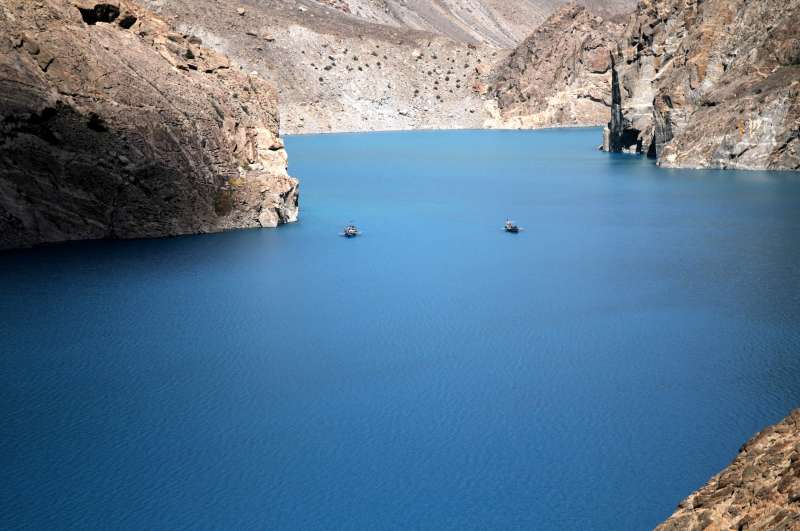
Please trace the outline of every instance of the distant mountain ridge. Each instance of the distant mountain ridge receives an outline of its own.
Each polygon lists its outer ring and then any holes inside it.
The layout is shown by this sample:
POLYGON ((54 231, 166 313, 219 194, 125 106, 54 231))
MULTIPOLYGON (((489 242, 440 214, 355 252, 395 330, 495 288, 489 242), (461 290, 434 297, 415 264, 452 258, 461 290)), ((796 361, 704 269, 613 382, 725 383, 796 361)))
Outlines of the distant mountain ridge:
MULTIPOLYGON (((459 41, 490 44, 498 47, 509 48, 515 47, 552 14, 563 6, 569 4, 571 0, 518 0, 513 2, 508 0, 318 0, 318 3, 335 6, 352 14, 377 22, 412 29, 428 31, 459 41)), ((615 18, 627 13, 635 6, 632 0, 579 0, 576 4, 589 8, 592 12, 605 18, 615 18)))

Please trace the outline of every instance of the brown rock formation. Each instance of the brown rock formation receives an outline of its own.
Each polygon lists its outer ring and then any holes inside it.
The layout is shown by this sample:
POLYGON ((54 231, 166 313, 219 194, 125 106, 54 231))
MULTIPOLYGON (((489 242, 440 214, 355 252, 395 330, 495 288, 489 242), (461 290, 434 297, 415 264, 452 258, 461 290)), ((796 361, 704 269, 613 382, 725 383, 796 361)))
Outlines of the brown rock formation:
POLYGON ((496 71, 492 94, 497 102, 497 110, 492 118, 484 124, 489 127, 524 128, 571 125, 601 125, 607 122, 611 101, 611 72, 610 54, 623 28, 594 15, 584 7, 572 4, 564 7, 555 13, 516 49, 496 71))
POLYGON ((662 166, 749 169, 800 169, 800 0, 641 0, 628 25, 615 60, 614 78, 615 106, 604 141, 605 148, 611 151, 637 151, 657 158, 662 166))
POLYGON ((655 530, 662 531, 706 530, 787 531, 800 529, 800 410, 795 410, 783 421, 762 431, 745 444, 732 464, 710 480, 706 485, 683 501, 673 515, 655 530))
POLYGON ((259 78, 241 73, 224 57, 201 46, 199 40, 175 32, 163 21, 125 0, 102 3, 61 0, 0 0, 0 249, 73 239, 150 237, 214 231, 245 227, 270 227, 297 219, 297 182, 286 174, 286 155, 279 137, 275 89, 259 78))

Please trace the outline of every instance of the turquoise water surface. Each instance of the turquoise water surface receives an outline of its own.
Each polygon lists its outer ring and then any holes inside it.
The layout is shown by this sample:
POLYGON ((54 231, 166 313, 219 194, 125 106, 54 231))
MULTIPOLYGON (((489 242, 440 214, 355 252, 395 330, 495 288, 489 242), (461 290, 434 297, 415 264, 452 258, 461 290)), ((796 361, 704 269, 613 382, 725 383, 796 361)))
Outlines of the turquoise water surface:
POLYGON ((743 441, 800 404, 800 178, 797 174, 659 170, 648 160, 600 153, 598 129, 530 132, 428 132, 288 137, 291 173, 302 180, 302 221, 283 228, 149 241, 85 242, 0 254, 0 460, 0 529, 535 530, 638 530, 651 528, 670 514, 678 502, 732 460, 743 441), (351 241, 337 235, 352 220, 364 235, 351 241), (517 236, 501 231, 508 216, 527 229, 517 236))

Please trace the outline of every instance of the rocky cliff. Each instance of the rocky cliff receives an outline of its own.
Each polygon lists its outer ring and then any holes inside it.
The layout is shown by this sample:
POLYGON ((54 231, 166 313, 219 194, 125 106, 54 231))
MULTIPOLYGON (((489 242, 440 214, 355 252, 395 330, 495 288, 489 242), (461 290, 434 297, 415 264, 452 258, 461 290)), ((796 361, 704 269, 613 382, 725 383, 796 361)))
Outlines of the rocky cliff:
POLYGON ((610 56, 622 31, 622 27, 593 14, 583 6, 570 4, 557 11, 501 63, 494 73, 491 94, 497 103, 492 118, 483 123, 487 127, 516 128, 532 128, 552 126, 587 125, 602 125, 607 122, 611 104, 611 65, 610 56))
POLYGON ((787 531, 800 529, 800 410, 795 410, 783 421, 762 431, 745 444, 732 464, 710 480, 706 485, 683 501, 673 515, 655 530, 662 531, 708 530, 787 531))
POLYGON ((606 150, 647 153, 665 167, 699 167, 749 169, 800 169, 800 0, 641 0, 630 20, 614 58, 613 86, 614 100, 610 124, 603 138, 606 150))
POLYGON ((123 0, 106 3, 60 0, 0 0, 0 249, 73 239, 150 237, 216 231, 246 227, 270 227, 295 220, 298 212, 298 184, 286 174, 286 153, 279 137, 276 91, 257 76, 242 73, 224 57, 202 46, 198 38, 175 32, 166 23, 140 7, 123 0))

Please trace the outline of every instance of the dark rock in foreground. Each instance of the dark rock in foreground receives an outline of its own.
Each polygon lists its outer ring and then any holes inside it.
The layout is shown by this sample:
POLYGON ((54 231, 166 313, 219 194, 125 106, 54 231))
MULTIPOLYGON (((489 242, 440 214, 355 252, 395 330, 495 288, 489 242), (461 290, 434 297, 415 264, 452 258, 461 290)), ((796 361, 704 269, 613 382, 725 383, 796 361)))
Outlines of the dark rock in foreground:
POLYGON ((73 239, 151 237, 208 232, 247 227, 270 227, 296 220, 298 209, 297 181, 286 175, 286 153, 279 137, 276 94, 271 86, 257 77, 243 74, 224 57, 201 46, 199 40, 172 31, 167 24, 145 10, 127 2, 96 3, 61 0, 28 1, 0 0, 0 249, 73 239))
POLYGON ((619 50, 615 55, 613 90, 615 97, 609 128, 605 133, 604 146, 606 150, 641 152, 657 158, 660 165, 667 167, 699 167, 745 169, 800 169, 800 0, 641 0, 629 22, 619 50))

